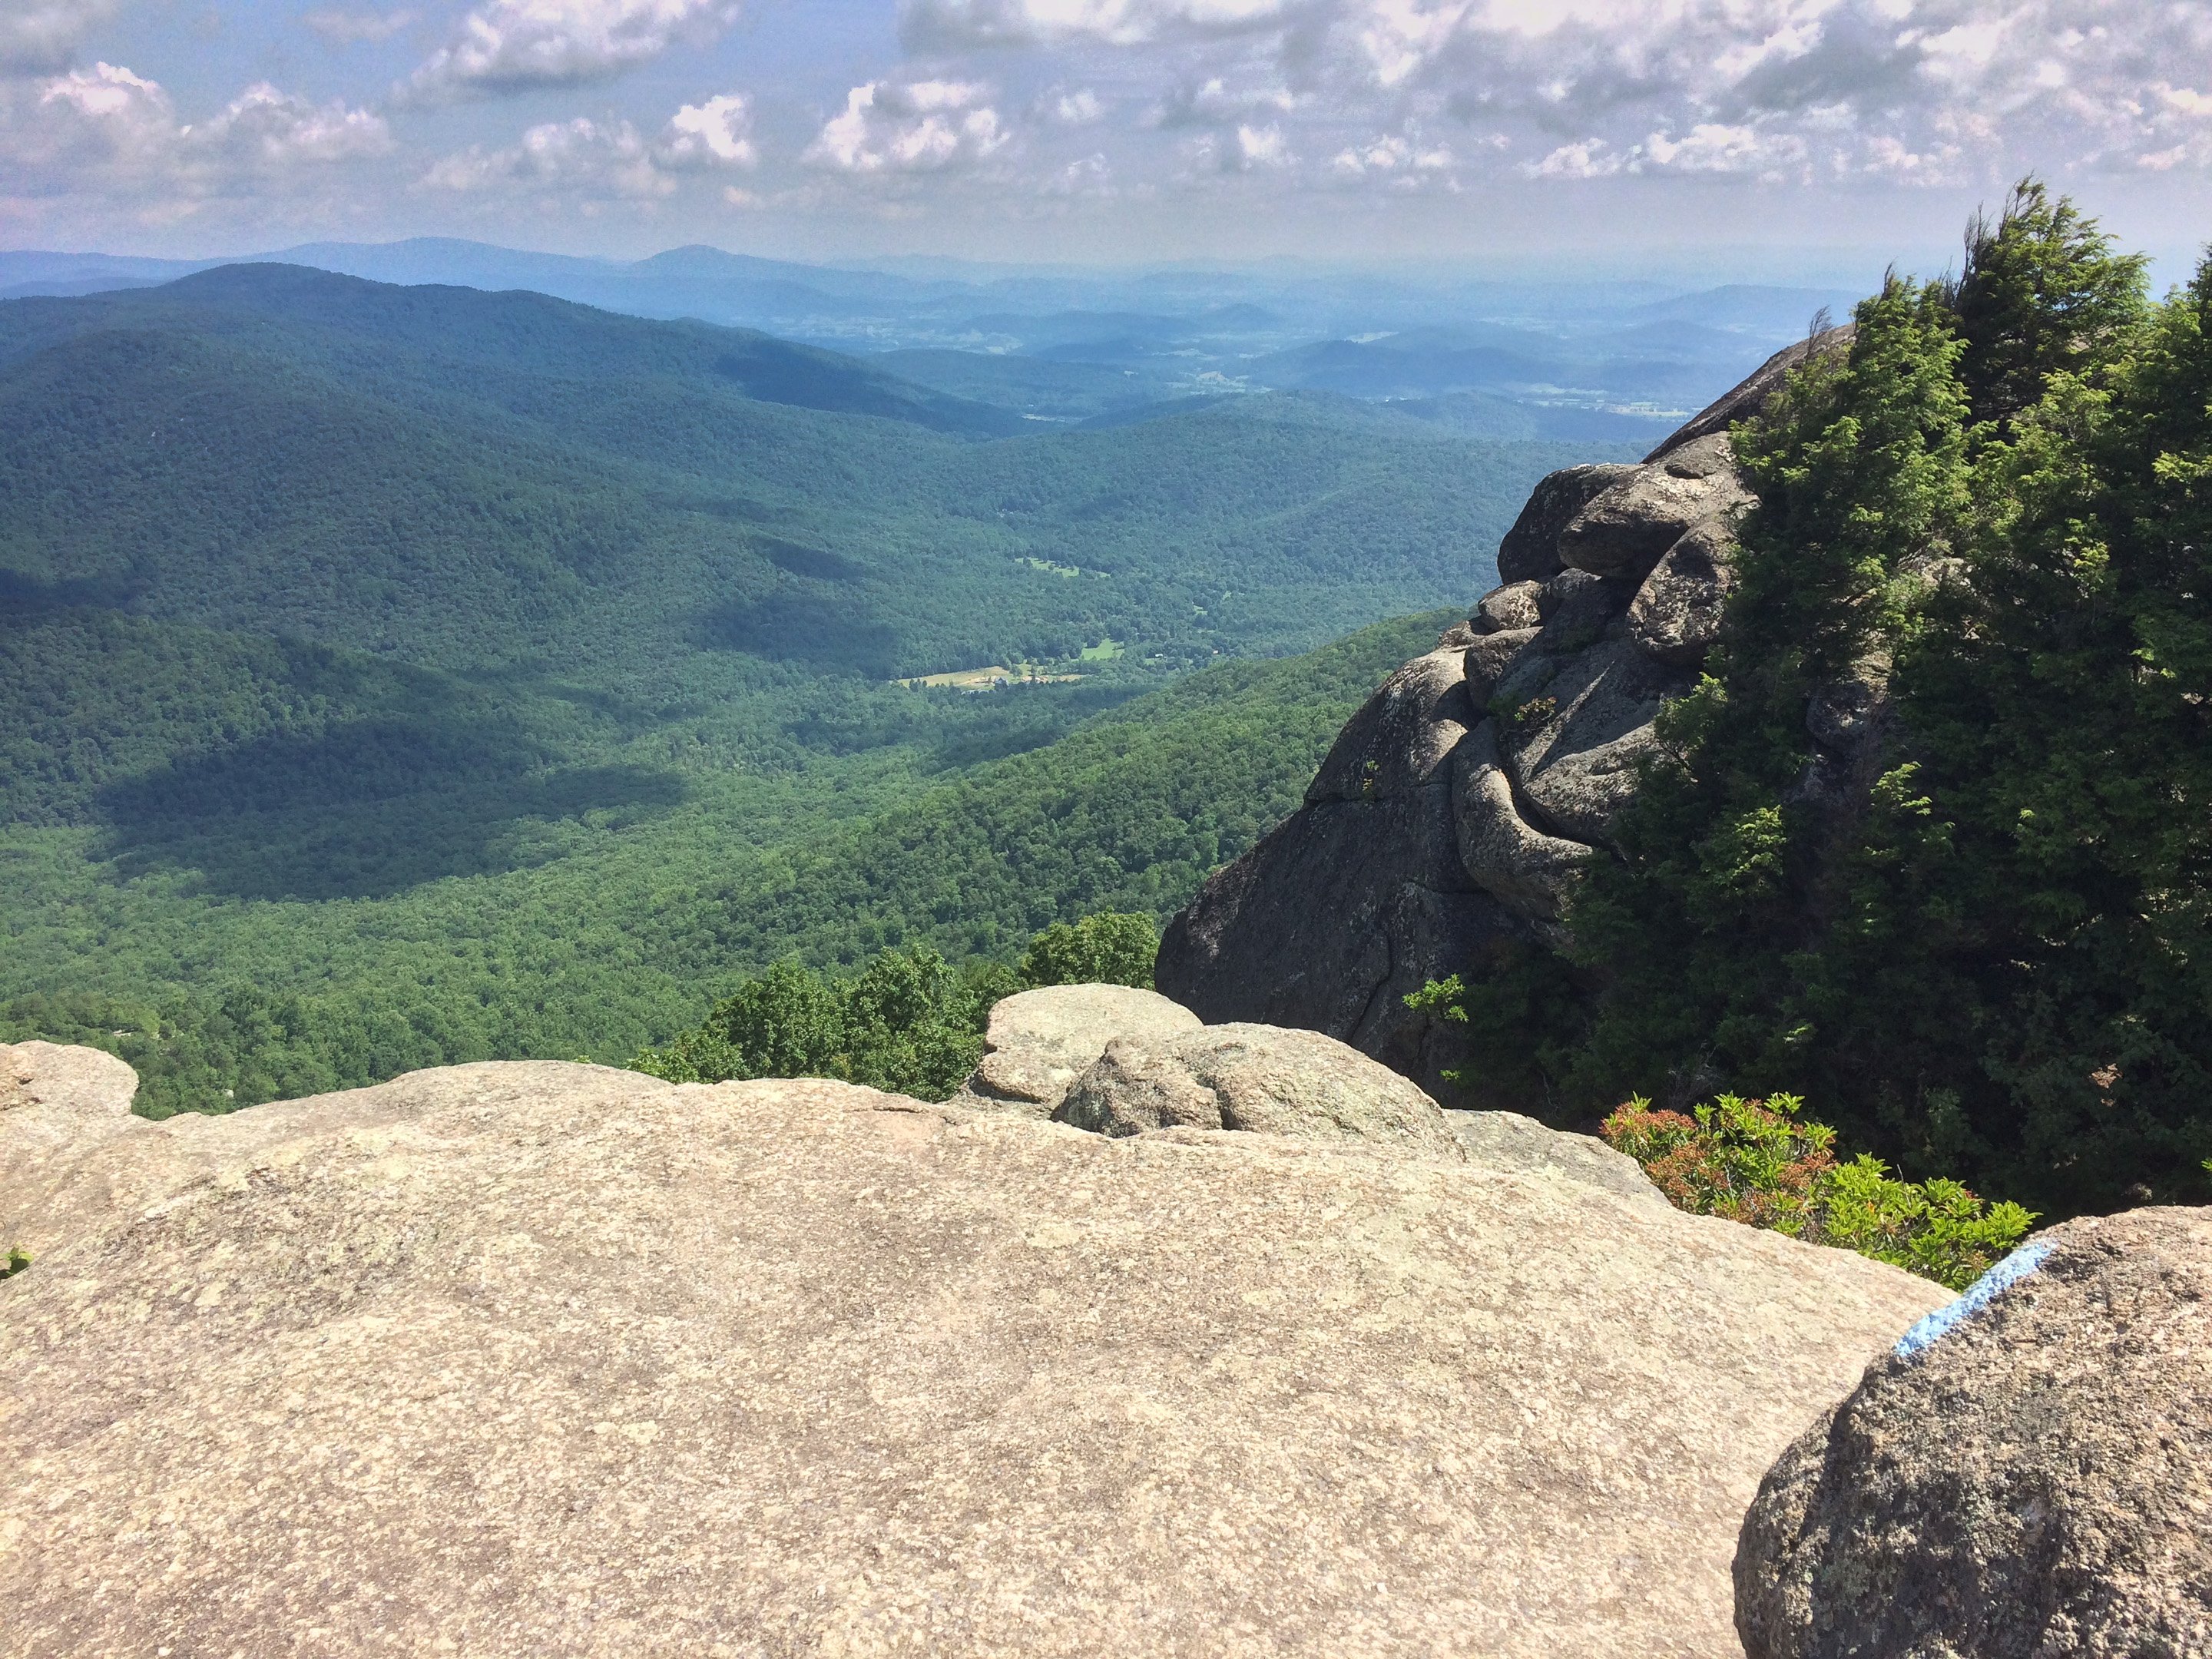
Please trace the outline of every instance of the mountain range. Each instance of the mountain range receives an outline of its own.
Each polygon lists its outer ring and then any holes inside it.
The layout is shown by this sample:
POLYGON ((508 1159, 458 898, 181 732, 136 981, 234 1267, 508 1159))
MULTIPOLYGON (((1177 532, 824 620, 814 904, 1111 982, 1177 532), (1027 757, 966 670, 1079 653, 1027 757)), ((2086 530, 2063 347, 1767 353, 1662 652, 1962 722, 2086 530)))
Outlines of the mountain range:
POLYGON ((532 291, 656 319, 695 319, 861 354, 897 353, 896 374, 1044 421, 1073 421, 1172 399, 1277 389, 1317 389, 1401 403, 1405 412, 1478 436, 1654 443, 1681 414, 1705 404, 1765 353, 1799 337, 1820 309, 1844 310, 1857 295, 1851 289, 1741 284, 1700 287, 1643 281, 1494 279, 1433 272, 1356 273, 1294 267, 1246 271, 1183 267, 1125 271, 1006 269, 932 260, 861 268, 793 263, 688 246, 631 262, 527 252, 446 238, 385 244, 317 243, 239 260, 161 261, 86 253, 0 252, 0 295, 68 295, 163 283, 228 263, 288 263, 390 283, 532 291), (1448 410, 1430 407, 1443 396, 1462 400, 1448 410))
POLYGON ((894 374, 895 363, 694 320, 648 320, 531 292, 384 283, 295 265, 214 266, 165 284, 0 301, 0 858, 10 871, 0 1006, 90 996, 95 1018, 232 1057, 175 1071, 245 1096, 444 1058, 589 1048, 614 1059, 692 1020, 728 975, 793 950, 830 965, 904 938, 987 955, 1104 900, 1164 911, 1287 807, 1319 742, 1394 648, 1223 681, 1171 764, 1153 739, 1191 708, 1174 682, 1194 666, 1310 651, 1375 619, 1460 601, 1491 580, 1490 554, 1533 480, 1564 463, 1630 453, 1605 443, 1472 439, 1382 403, 1301 389, 1193 398, 1054 422, 894 374), (882 840, 921 798, 1009 766, 995 807, 961 807, 900 854, 882 840), (1097 761, 1146 753, 1111 810, 1062 789, 1079 738, 1097 761), (982 696, 900 682, 989 666, 1024 683, 982 696), (977 813, 1015 829, 957 853, 977 813), (293 1056, 248 1077, 242 1054, 293 1056))

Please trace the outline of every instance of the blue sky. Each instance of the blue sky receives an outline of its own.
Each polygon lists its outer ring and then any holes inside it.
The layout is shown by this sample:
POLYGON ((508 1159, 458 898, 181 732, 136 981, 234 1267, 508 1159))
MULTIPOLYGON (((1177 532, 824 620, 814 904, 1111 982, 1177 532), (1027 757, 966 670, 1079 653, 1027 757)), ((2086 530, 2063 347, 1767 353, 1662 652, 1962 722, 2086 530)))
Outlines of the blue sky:
POLYGON ((2212 0, 0 0, 0 245, 185 254, 239 252, 313 240, 453 234, 567 252, 635 255, 690 241, 804 258, 926 252, 996 259, 1106 262, 1294 255, 1333 261, 1705 258, 1718 276, 1764 250, 1881 250, 1941 258, 1970 208, 2032 168, 2074 193, 2130 243, 2175 255, 2212 235, 2212 0))

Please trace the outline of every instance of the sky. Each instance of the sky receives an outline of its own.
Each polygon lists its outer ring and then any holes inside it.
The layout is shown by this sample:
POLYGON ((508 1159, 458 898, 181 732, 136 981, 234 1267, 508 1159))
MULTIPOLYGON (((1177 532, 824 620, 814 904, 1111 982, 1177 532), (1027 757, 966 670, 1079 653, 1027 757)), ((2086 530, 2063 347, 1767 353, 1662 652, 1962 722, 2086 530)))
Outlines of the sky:
POLYGON ((814 259, 923 254, 1015 262, 1304 261, 1630 267, 1668 259, 1729 272, 1874 253, 1909 264, 1947 257, 1969 211, 2029 171, 2073 194, 2128 244, 2179 258, 2212 236, 2212 0, 0 0, 0 246, 211 257, 312 241, 451 234, 557 252, 635 257, 685 243, 814 259))

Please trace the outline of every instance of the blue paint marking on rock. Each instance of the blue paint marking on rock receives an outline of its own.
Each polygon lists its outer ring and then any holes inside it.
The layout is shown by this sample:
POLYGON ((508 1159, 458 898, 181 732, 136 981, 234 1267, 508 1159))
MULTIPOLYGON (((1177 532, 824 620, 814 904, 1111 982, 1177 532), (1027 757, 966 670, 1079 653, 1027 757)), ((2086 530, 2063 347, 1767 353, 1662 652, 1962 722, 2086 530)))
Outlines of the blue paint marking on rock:
POLYGON ((1911 1358, 1927 1349, 1946 1333, 1987 1305, 2006 1289, 2034 1273, 2051 1253, 2051 1244, 2037 1240, 2023 1245, 1990 1268, 1954 1301, 1921 1319, 1897 1342, 1894 1352, 1898 1358, 1911 1358))

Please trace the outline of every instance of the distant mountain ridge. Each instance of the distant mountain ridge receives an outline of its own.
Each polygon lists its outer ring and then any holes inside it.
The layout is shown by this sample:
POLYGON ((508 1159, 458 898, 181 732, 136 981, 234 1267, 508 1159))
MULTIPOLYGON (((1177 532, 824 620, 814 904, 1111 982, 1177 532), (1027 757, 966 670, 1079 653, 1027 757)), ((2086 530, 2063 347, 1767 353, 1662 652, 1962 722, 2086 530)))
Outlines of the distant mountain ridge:
POLYGON ((1476 393, 1537 412, 1481 422, 1481 434, 1603 438, 1612 428, 1576 414, 1654 419, 1702 404, 1773 349, 1799 336, 1818 310, 1847 308, 1855 290, 1733 283, 1711 289, 1625 281, 1519 282, 1304 270, 1003 269, 935 260, 820 265, 689 246, 631 261, 512 251, 454 239, 424 238, 380 245, 319 243, 228 261, 154 261, 94 254, 0 253, 0 297, 145 286, 226 264, 286 262, 387 283, 533 291, 636 317, 697 319, 849 352, 927 352, 945 359, 918 373, 940 390, 990 403, 1036 421, 1073 420, 1196 396, 1283 387, 1411 400, 1476 393))

